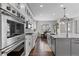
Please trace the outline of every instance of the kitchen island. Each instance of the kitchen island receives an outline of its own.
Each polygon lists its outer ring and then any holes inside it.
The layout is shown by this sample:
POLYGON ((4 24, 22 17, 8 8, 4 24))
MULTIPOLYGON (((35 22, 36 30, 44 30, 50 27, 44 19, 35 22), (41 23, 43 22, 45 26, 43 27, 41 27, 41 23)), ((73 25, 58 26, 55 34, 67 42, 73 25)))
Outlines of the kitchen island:
MULTIPOLYGON (((53 38, 50 40, 55 42, 54 43, 53 45, 55 46, 51 49, 53 50, 54 48, 54 52, 56 56, 79 56, 79 39, 78 35, 73 35, 75 36, 72 35, 67 38, 65 35, 47 35, 53 38)), ((51 45, 52 47, 52 42, 51 45)))

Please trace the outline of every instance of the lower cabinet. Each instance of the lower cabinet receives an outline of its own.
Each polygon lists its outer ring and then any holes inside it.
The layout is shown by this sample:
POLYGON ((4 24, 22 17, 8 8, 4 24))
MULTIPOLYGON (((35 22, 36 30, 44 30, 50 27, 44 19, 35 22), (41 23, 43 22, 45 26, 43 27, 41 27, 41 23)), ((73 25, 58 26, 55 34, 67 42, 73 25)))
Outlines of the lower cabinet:
POLYGON ((25 42, 25 47, 26 51, 25 49, 26 53, 26 55, 27 57, 33 48, 35 44, 35 41, 36 37, 35 36, 37 35, 32 35, 34 34, 30 35, 26 35, 25 39, 26 37, 25 42))
POLYGON ((51 39, 52 41, 50 34, 48 32, 47 37, 47 41, 50 48, 51 48, 51 39))
POLYGON ((32 48, 31 43, 32 45, 31 40, 32 39, 31 36, 27 35, 26 37, 25 44, 26 48, 25 46, 26 51, 25 49, 26 53, 26 56, 28 56, 32 48))
POLYGON ((72 50, 72 56, 79 56, 79 39, 72 39, 72 48, 71 46, 72 50))
POLYGON ((51 48, 54 54, 55 54, 55 40, 52 36, 51 38, 51 48))
POLYGON ((28 56, 29 54, 29 39, 28 41, 26 37, 25 44, 25 55, 28 56))
POLYGON ((48 38, 48 44, 56 56, 79 56, 79 38, 56 38, 52 37, 52 39, 50 35, 49 34, 47 40, 48 38))
POLYGON ((47 34, 47 41, 49 46, 55 55, 55 41, 54 37, 53 37, 49 34, 47 34))
POLYGON ((71 54, 70 49, 71 51, 70 46, 70 39, 64 38, 57 38, 56 41, 56 48, 55 46, 56 50, 55 49, 56 56, 70 56, 70 52, 71 54))

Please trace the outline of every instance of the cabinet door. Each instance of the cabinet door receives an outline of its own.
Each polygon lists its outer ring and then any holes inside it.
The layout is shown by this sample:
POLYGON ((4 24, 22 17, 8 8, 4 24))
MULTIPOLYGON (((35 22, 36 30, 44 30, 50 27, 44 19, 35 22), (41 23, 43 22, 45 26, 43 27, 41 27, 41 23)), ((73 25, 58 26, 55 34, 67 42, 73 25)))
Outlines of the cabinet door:
POLYGON ((35 42, 36 38, 34 33, 32 36, 32 42, 33 48, 35 46, 35 42))
POLYGON ((63 23, 60 23, 59 27, 60 25, 60 33, 66 33, 67 30, 66 29, 67 26, 65 22, 61 22, 63 23))
POLYGON ((72 56, 79 56, 79 39, 72 39, 72 56))
POLYGON ((33 47, 33 43, 32 36, 29 37, 29 41, 30 51, 31 51, 33 47))
POLYGON ((51 41, 51 48, 55 55, 55 40, 52 36, 51 41))
POLYGON ((74 24, 73 28, 74 26, 73 30, 74 28, 74 33, 77 34, 79 34, 79 25, 78 27, 79 23, 79 20, 74 20, 73 24, 74 22, 74 24))
POLYGON ((29 50, 28 40, 25 40, 25 49, 26 55, 27 57, 29 53, 28 49, 29 50))
POLYGON ((79 19, 78 21, 77 19, 76 28, 77 33, 75 34, 79 34, 79 25, 78 27, 79 23, 79 19))
POLYGON ((56 55, 59 56, 69 56, 70 54, 70 40, 68 39, 64 39, 60 38, 62 39, 56 39, 56 55))
POLYGON ((47 34, 47 41, 50 48, 51 48, 51 38, 50 34, 47 34))
POLYGON ((25 46, 26 57, 27 56, 28 56, 30 52, 30 41, 28 36, 26 36, 25 40, 26 38, 25 43, 26 48, 25 46))

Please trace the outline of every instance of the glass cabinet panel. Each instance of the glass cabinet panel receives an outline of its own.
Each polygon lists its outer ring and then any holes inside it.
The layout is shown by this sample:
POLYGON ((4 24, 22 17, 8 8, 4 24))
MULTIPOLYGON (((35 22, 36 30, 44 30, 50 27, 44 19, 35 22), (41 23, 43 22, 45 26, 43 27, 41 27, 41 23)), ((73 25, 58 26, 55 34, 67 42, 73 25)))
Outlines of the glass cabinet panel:
POLYGON ((73 27, 72 29, 73 25, 73 22, 71 20, 68 24, 68 33, 72 33, 73 27))
POLYGON ((67 29, 68 31, 68 33, 72 33, 73 27, 72 29, 73 25, 73 23, 74 22, 70 21, 68 23, 68 30, 67 27, 67 23, 65 22, 61 22, 60 25, 60 33, 67 33, 67 29))
POLYGON ((61 22, 60 25, 60 33, 66 33, 66 23, 65 22, 61 22))
POLYGON ((74 26, 75 34, 79 34, 79 20, 75 20, 74 22, 74 26))

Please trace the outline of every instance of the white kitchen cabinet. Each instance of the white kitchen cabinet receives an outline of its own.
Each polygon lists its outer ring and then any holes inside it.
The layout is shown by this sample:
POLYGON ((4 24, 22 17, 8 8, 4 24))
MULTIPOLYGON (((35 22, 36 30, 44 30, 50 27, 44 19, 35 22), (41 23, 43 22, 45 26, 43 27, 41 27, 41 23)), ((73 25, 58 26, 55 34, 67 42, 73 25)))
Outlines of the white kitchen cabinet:
POLYGON ((35 41, 37 37, 36 34, 31 34, 33 35, 26 35, 25 38, 26 38, 25 42, 26 46, 25 44, 26 48, 25 46, 26 50, 26 56, 27 54, 27 57, 33 48, 35 44, 35 41))
POLYGON ((51 48, 51 37, 50 33, 47 33, 47 41, 50 48, 51 48))
POLYGON ((27 57, 29 54, 29 41, 27 37, 25 37, 25 51, 27 57))
POLYGON ((70 56, 70 39, 64 38, 56 38, 56 56, 70 56))
POLYGON ((35 42, 37 38, 37 34, 36 33, 32 35, 32 39, 33 43, 32 41, 33 45, 32 43, 33 47, 35 46, 35 42))
POLYGON ((26 52, 26 56, 28 56, 32 48, 32 39, 31 35, 28 35, 24 38, 26 38, 26 43, 25 41, 26 46, 25 44, 26 48, 25 46, 26 52))
POLYGON ((55 37, 54 39, 51 35, 51 48, 55 55, 55 37))
POLYGON ((72 52, 72 56, 79 56, 79 39, 72 39, 72 50, 71 48, 72 52))
POLYGON ((47 34, 47 41, 49 46, 54 53, 55 55, 55 41, 54 37, 53 37, 49 34, 47 34))

